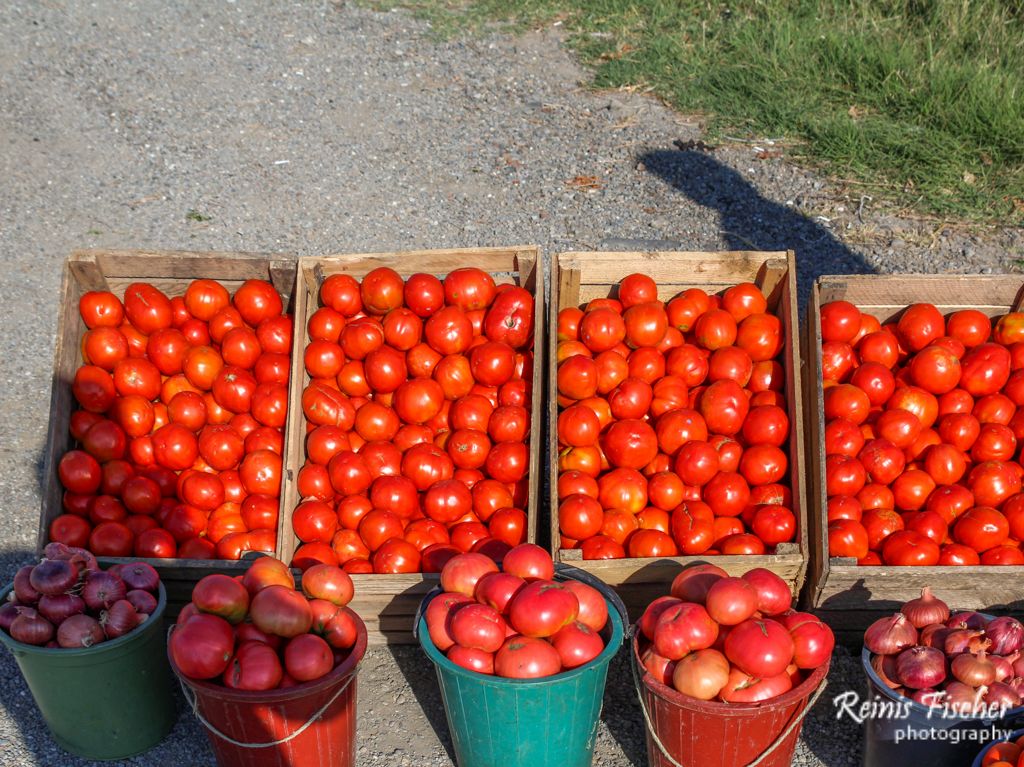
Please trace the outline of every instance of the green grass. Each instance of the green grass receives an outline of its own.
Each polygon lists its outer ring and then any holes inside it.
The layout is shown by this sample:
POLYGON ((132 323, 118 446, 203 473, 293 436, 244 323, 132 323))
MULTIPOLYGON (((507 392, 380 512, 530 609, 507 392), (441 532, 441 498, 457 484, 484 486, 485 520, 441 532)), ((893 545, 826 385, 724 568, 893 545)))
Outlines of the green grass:
POLYGON ((1019 225, 1024 222, 1024 0, 740 0, 730 3, 687 0, 478 0, 394 0, 399 5, 430 19, 438 32, 447 35, 484 29, 495 20, 519 29, 562 20, 571 45, 593 70, 597 88, 646 87, 682 112, 705 115, 712 136, 782 137, 794 143, 787 152, 836 176, 866 183, 871 194, 913 209, 945 217, 1019 225))

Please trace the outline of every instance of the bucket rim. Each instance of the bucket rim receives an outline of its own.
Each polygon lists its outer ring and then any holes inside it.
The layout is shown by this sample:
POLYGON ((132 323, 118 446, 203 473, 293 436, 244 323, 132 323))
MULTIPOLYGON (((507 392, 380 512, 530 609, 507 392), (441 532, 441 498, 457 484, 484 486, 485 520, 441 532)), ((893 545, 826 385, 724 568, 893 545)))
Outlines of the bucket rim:
MULTIPOLYGON (((178 679, 198 693, 218 699, 249 703, 273 703, 289 701, 323 691, 350 675, 356 672, 367 648, 368 638, 365 624, 357 613, 347 606, 342 609, 348 612, 356 620, 357 636, 356 641, 346 658, 323 677, 286 688, 277 688, 269 690, 235 690, 208 680, 192 679, 183 674, 176 664, 170 652, 169 641, 167 648, 167 659, 171 669, 178 679)), ((171 626, 168 635, 174 630, 176 626, 171 626)))
MULTIPOLYGON (((891 700, 910 707, 910 711, 922 715, 928 715, 931 710, 928 706, 915 701, 908 697, 896 694, 884 683, 875 671, 870 662, 872 653, 864 646, 861 653, 861 664, 873 689, 891 700)), ((992 718, 982 714, 953 717, 944 717, 943 721, 954 723, 989 720, 992 718)), ((1024 704, 1015 708, 1007 709, 1003 717, 1016 716, 1024 712, 1024 704)))
POLYGON ((509 678, 475 672, 451 662, 437 647, 430 638, 426 623, 425 610, 427 604, 442 592, 434 591, 426 595, 421 605, 416 633, 420 646, 434 664, 445 671, 463 678, 497 686, 539 686, 571 680, 601 666, 606 666, 621 648, 625 634, 623 622, 615 605, 603 593, 602 596, 609 605, 608 618, 611 628, 611 636, 600 654, 588 662, 580 666, 551 676, 526 679, 509 678))
MULTIPOLYGON (((26 644, 13 638, 5 631, 0 630, 0 641, 12 652, 28 653, 45 657, 72 658, 86 656, 90 657, 116 650, 159 624, 164 615, 167 602, 166 589, 161 579, 158 584, 158 606, 146 621, 122 636, 111 640, 106 640, 90 647, 74 648, 50 648, 26 644)), ((14 586, 13 581, 0 592, 0 603, 5 602, 8 596, 13 590, 14 586)))
POLYGON ((1008 738, 1003 738, 991 741, 985 744, 972 763, 972 767, 982 767, 985 756, 996 744, 1013 741, 1024 735, 1024 729, 1017 729, 1010 734, 1008 738))
POLYGON ((800 684, 780 696, 756 703, 730 703, 714 700, 704 701, 684 694, 656 680, 647 670, 639 658, 639 620, 631 626, 631 660, 642 673, 641 681, 651 692, 676 705, 692 707, 695 703, 713 709, 719 713, 745 713, 765 710, 767 708, 780 708, 801 703, 809 698, 822 683, 830 669, 831 657, 822 665, 818 667, 800 684))

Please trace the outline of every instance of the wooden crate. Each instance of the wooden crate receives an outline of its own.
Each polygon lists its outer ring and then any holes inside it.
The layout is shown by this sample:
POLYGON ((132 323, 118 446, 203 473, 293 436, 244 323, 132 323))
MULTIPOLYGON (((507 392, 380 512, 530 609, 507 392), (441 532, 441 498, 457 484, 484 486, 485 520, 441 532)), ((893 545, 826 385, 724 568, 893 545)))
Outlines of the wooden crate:
MULTIPOLYGON (((295 262, 288 257, 254 253, 139 250, 82 250, 73 252, 65 262, 58 311, 58 327, 55 348, 49 424, 44 458, 41 518, 37 546, 39 554, 47 542, 49 523, 62 512, 62 488, 57 477, 57 467, 61 458, 74 444, 69 432, 69 417, 77 406, 71 391, 71 382, 82 361, 80 340, 87 329, 79 312, 79 298, 90 290, 110 290, 122 299, 124 290, 132 282, 149 282, 170 296, 182 295, 191 281, 200 278, 217 280, 232 292, 247 279, 268 279, 283 297, 286 307, 290 301, 295 279, 295 262)), ((211 572, 231 572, 243 570, 246 566, 243 562, 219 560, 147 559, 159 571, 167 589, 169 614, 173 615, 190 600, 192 587, 198 579, 211 572)), ((104 564, 127 561, 119 558, 101 558, 104 564)))
MULTIPOLYGON (((297 269, 295 299, 295 333, 292 362, 289 412, 296 415, 288 424, 282 512, 279 523, 279 540, 282 559, 289 562, 299 543, 292 528, 291 512, 300 501, 295 478, 304 461, 305 420, 301 414, 301 395, 310 379, 304 368, 303 356, 308 337, 306 328, 309 318, 317 308, 320 285, 330 274, 347 273, 359 280, 373 269, 386 265, 406 277, 418 272, 427 272, 442 278, 457 268, 474 266, 490 273, 497 283, 512 283, 529 289, 535 300, 533 391, 531 421, 529 477, 528 541, 535 541, 540 496, 541 404, 542 391, 544 268, 541 254, 536 246, 479 248, 339 255, 301 258, 297 269)), ((355 596, 350 605, 365 622, 371 644, 409 644, 415 641, 411 633, 416 611, 424 595, 439 582, 437 574, 354 575, 355 596)))
POLYGON ((821 276, 813 286, 807 312, 804 378, 809 412, 807 442, 809 471, 811 477, 809 518, 812 540, 806 601, 833 626, 841 640, 859 644, 865 628, 878 617, 894 612, 904 602, 917 596, 926 584, 954 608, 973 609, 984 608, 991 612, 1024 609, 1024 593, 1021 589, 1024 566, 920 567, 858 566, 853 558, 828 558, 825 485, 824 432, 820 312, 821 304, 840 299, 849 301, 884 323, 894 319, 910 304, 924 302, 934 303, 943 315, 962 309, 976 309, 992 317, 1004 314, 1018 305, 1024 282, 1020 276, 902 275, 821 276))
POLYGON ((651 600, 667 593, 672 579, 685 565, 703 561, 711 562, 736 575, 755 567, 767 567, 788 582, 794 595, 799 593, 805 576, 808 544, 803 459, 804 434, 797 332, 797 298, 793 252, 760 252, 742 251, 713 253, 695 252, 571 252, 559 254, 553 265, 549 326, 556 328, 558 312, 563 308, 581 305, 595 298, 613 296, 620 278, 636 271, 650 276, 658 283, 659 298, 666 301, 687 288, 700 288, 712 294, 741 282, 754 282, 767 295, 769 310, 781 319, 787 340, 782 361, 786 376, 786 402, 791 424, 789 447, 789 475, 798 527, 798 542, 778 545, 774 554, 753 556, 686 556, 666 558, 636 558, 585 561, 578 549, 559 549, 558 502, 557 480, 558 472, 556 350, 558 341, 555 333, 549 333, 548 404, 549 493, 552 550, 558 560, 586 570, 615 588, 635 620, 651 600))

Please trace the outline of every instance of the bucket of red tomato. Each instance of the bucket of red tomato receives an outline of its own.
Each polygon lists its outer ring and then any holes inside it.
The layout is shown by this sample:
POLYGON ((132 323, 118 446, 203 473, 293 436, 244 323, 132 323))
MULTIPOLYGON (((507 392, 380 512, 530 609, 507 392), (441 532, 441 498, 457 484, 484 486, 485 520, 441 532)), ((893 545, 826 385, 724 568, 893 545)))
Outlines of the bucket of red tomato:
POLYGON ((823 690, 835 641, 830 628, 812 615, 793 611, 788 584, 769 570, 758 568, 734 578, 715 565, 703 564, 684 569, 672 582, 670 594, 652 601, 632 630, 632 658, 635 680, 646 726, 649 762, 654 767, 712 764, 741 767, 755 762, 768 767, 789 766, 806 715, 823 690))
POLYGON ((53 738, 63 749, 89 759, 106 760, 123 759, 149 750, 165 737, 177 718, 164 651, 163 615, 168 598, 156 570, 144 562, 117 564, 104 572, 89 551, 55 542, 46 545, 42 562, 19 569, 12 584, 0 593, 0 642, 11 651, 53 738))
POLYGON ((317 767, 326 763, 336 767, 350 767, 355 764, 356 676, 367 642, 365 625, 348 606, 354 592, 350 576, 339 568, 321 563, 302 574, 301 591, 296 589, 293 575, 284 562, 268 557, 255 560, 243 577, 212 574, 199 581, 171 633, 168 648, 171 665, 197 718, 205 728, 219 765, 226 767, 317 767))
POLYGON ((609 664, 623 642, 625 609, 615 593, 596 578, 575 568, 554 564, 549 553, 535 544, 521 544, 504 555, 501 565, 479 553, 463 553, 450 559, 441 571, 441 586, 426 596, 417 615, 415 633, 427 657, 434 663, 458 764, 462 767, 586 767, 590 766, 609 664))

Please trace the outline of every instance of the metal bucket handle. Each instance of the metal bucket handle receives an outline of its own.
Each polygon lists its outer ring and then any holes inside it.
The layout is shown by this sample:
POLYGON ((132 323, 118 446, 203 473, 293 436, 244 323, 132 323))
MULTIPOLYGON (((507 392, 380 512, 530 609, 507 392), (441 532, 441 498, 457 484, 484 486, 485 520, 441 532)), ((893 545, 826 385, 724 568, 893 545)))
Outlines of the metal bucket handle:
MULTIPOLYGON (((197 697, 179 676, 178 679, 182 692, 194 715, 208 730, 219 738, 237 747, 251 749, 259 749, 273 747, 287 743, 301 735, 328 710, 331 705, 341 696, 356 677, 356 673, 352 673, 349 677, 325 703, 302 725, 296 730, 287 736, 278 740, 262 743, 247 743, 236 740, 222 732, 205 718, 199 711, 197 697)), ((172 625, 168 631, 168 639, 175 628, 172 625)))
MULTIPOLYGON (((777 749, 803 720, 825 690, 827 678, 823 678, 803 709, 767 749, 760 754, 757 759, 749 763, 746 767, 756 767, 777 749)), ((639 662, 630 648, 630 663, 635 689, 647 730, 663 756, 675 767, 685 767, 670 754, 655 732, 641 689, 641 684, 637 669, 639 662)), ((636 626, 632 624, 627 631, 627 644, 631 649, 636 626)))

